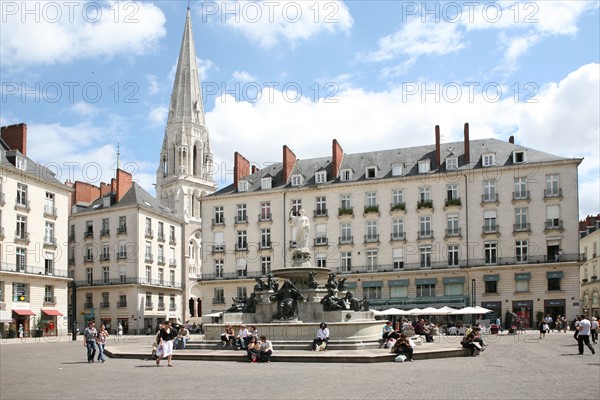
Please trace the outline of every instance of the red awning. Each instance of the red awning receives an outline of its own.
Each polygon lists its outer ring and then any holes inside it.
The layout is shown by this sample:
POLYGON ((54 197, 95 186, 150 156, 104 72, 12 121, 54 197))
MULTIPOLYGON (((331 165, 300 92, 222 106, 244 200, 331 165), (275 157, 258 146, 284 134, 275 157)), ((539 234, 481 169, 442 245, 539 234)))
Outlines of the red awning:
POLYGON ((63 314, 59 311, 55 309, 44 309, 41 311, 47 315, 54 316, 63 316, 63 314))
POLYGON ((12 311, 17 314, 20 315, 25 315, 23 316, 30 315, 35 315, 35 313, 30 310, 26 309, 13 309, 12 311))

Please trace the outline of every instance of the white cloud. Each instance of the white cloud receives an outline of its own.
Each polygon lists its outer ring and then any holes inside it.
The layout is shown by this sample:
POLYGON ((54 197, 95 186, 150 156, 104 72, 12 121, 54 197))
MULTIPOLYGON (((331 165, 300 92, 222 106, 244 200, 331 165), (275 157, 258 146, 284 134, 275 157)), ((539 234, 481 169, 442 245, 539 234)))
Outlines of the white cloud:
POLYGON ((165 126, 167 120, 168 108, 163 106, 158 106, 151 109, 148 115, 148 119, 150 120, 153 125, 161 126, 165 126))
POLYGON ((157 79, 157 76, 152 74, 147 74, 146 77, 148 81, 149 84, 148 89, 149 94, 152 95, 157 94, 160 90, 160 86, 157 79))
POLYGON ((344 32, 349 32, 353 24, 353 20, 347 7, 342 0, 294 1, 285 0, 274 2, 253 1, 226 1, 216 3, 219 8, 214 19, 224 19, 227 26, 241 33, 249 40, 264 48, 269 48, 283 41, 292 45, 301 40, 306 40, 318 34, 325 32, 331 33, 344 32), (225 10, 234 12, 225 14, 225 10))
POLYGON ((40 1, 35 3, 28 3, 27 9, 38 10, 26 18, 22 16, 26 2, 13 2, 16 9, 14 16, 11 12, 3 14, 2 33, 0 37, 0 53, 11 57, 3 57, 3 66, 10 68, 20 68, 32 65, 49 65, 59 63, 66 63, 79 59, 105 59, 120 55, 128 56, 145 54, 155 47, 158 40, 165 35, 165 17, 161 10, 153 4, 144 2, 89 3, 72 2, 68 3, 40 1))
MULTIPOLYGON (((435 124, 441 125, 443 141, 462 141, 462 129, 464 122, 470 122, 472 139, 491 137, 506 140, 509 135, 515 135, 519 143, 535 149, 566 157, 586 157, 581 166, 581 190, 586 193, 595 193, 587 205, 582 201, 581 214, 597 212, 591 205, 598 203, 598 143, 600 122, 598 118, 600 81, 598 64, 590 64, 577 69, 559 82, 547 84, 534 96, 538 103, 515 102, 511 91, 504 87, 504 97, 497 102, 487 101, 479 92, 470 100, 465 87, 458 102, 447 101, 442 94, 439 103, 430 95, 423 100, 420 95, 407 96, 406 88, 399 86, 380 92, 369 92, 353 87, 340 91, 337 96, 337 103, 313 102, 308 96, 309 91, 296 103, 286 102, 280 92, 275 90, 271 102, 266 92, 255 104, 237 101, 227 95, 224 102, 217 98, 214 109, 206 115, 216 160, 223 160, 230 170, 233 151, 239 151, 252 162, 262 165, 281 161, 281 146, 286 143, 301 159, 328 155, 332 138, 337 138, 346 153, 353 153, 433 143, 435 124), (231 146, 231 138, 235 138, 235 146, 231 146), (280 139, 284 132, 286 140, 280 139)), ((219 175, 216 178, 220 185, 226 177, 219 175)))
POLYGON ((97 115, 98 111, 96 107, 89 103, 82 101, 81 101, 74 103, 73 106, 72 105, 71 110, 80 115, 86 117, 97 115))
POLYGON ((249 73, 246 71, 235 71, 232 75, 232 79, 235 81, 242 83, 255 82, 257 78, 253 76, 249 73))

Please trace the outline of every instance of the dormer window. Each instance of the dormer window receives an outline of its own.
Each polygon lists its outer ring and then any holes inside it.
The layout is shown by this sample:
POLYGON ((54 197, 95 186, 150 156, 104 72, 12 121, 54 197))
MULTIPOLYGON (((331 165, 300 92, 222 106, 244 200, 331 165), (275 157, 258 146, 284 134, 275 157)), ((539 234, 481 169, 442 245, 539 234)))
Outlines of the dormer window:
POLYGON ((418 162, 418 169, 419 173, 426 173, 430 171, 430 160, 423 160, 418 162))
POLYGON ((326 171, 320 171, 315 174, 315 182, 318 184, 326 183, 327 179, 327 175, 326 171))
POLYGON ((350 181, 352 178, 352 170, 350 169, 340 170, 340 180, 343 181, 350 181))
POLYGON ((449 157, 447 158, 446 159, 446 170, 457 170, 458 168, 458 158, 456 157, 449 157))
POLYGON ((17 169, 25 171, 27 168, 27 164, 26 159, 22 157, 16 156, 15 161, 15 165, 17 169))
POLYGON ((377 177, 377 167, 373 166, 374 167, 367 167, 366 170, 365 177, 368 179, 373 179, 377 177))
POLYGON ((248 191, 249 183, 248 181, 239 181, 238 184, 238 192, 246 192, 248 191))
POLYGON ((265 177, 261 179, 261 189, 271 189, 272 187, 272 178, 270 177, 265 177))
POLYGON ((495 154, 493 153, 482 154, 482 166, 484 167, 488 167, 493 166, 496 164, 495 159, 495 154))
POLYGON ((392 176, 401 176, 403 172, 402 164, 393 164, 392 167, 392 176))
POLYGON ((291 185, 294 186, 301 186, 303 183, 303 176, 299 174, 295 174, 297 175, 292 175, 291 180, 291 185))
POLYGON ((107 196, 103 198, 103 207, 106 208, 110 207, 110 196, 107 196))
POLYGON ((517 164, 518 163, 522 163, 526 162, 525 151, 519 150, 521 151, 513 151, 513 163, 517 164))

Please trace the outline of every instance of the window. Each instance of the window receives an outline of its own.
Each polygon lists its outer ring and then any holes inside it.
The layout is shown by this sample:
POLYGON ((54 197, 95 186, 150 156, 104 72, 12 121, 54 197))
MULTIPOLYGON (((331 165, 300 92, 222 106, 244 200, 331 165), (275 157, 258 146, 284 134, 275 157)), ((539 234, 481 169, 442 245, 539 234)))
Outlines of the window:
POLYGON ((444 286, 444 295, 447 296, 463 296, 464 292, 464 284, 462 283, 445 283, 444 286))
POLYGON ((459 265, 459 246, 455 244, 451 245, 448 245, 448 249, 447 253, 448 257, 448 266, 451 267, 458 267, 459 265))
POLYGON ((13 302, 29 302, 29 288, 27 284, 21 283, 13 283, 13 302))
POLYGON ((561 227, 560 214, 560 205, 552 205, 550 206, 546 206, 546 229, 557 229, 561 227))
POLYGON ((327 179, 327 175, 326 171, 320 171, 315 174, 315 182, 318 184, 326 183, 327 179))
POLYGON ((377 271, 378 261, 378 250, 376 249, 368 249, 370 250, 366 250, 366 257, 367 271, 377 271))
POLYGON ((497 201, 496 185, 496 181, 494 180, 484 180, 483 183, 484 185, 483 202, 493 202, 497 201))
POLYGON ((271 204, 268 200, 267 202, 261 202, 260 205, 260 220, 262 221, 271 220, 271 204))
POLYGON ((431 191, 430 187, 420 187, 419 190, 419 201, 422 202, 426 202, 431 201, 431 191))
POLYGON ((4 296, 5 292, 4 287, 4 282, 2 281, 0 281, 0 302, 4 302, 5 300, 4 296))
POLYGON ((319 196, 317 197, 316 198, 316 203, 315 216, 326 216, 327 214, 326 196, 319 196))
POLYGON ((485 293, 497 293, 497 281, 485 281, 485 293))
POLYGON ((147 262, 151 262, 153 261, 152 250, 152 246, 150 242, 146 242, 145 251, 145 261, 147 262))
POLYGON ((223 224, 224 222, 224 213, 223 206, 217 206, 215 207, 214 208, 214 224, 223 224))
POLYGON ((152 268, 151 266, 147 266, 146 265, 145 270, 146 283, 150 283, 150 282, 152 278, 152 268))
POLYGON ((403 172, 403 169, 402 164, 393 164, 392 167, 392 176, 401 176, 403 172))
POLYGON ((378 241, 377 224, 377 220, 368 220, 370 221, 366 221, 366 240, 367 242, 378 241))
POLYGON ((366 170, 365 176, 367 179, 371 179, 376 178, 377 172, 377 167, 367 167, 366 170))
POLYGON ((340 208, 346 210, 352 209, 351 200, 351 195, 349 194, 344 194, 340 195, 340 208))
POLYGON ((215 272, 215 278, 223 278, 223 274, 224 260, 220 259, 216 259, 218 260, 214 260, 215 272))
POLYGON ((86 221, 86 225, 85 234, 84 234, 86 238, 91 237, 93 237, 93 221, 86 221))
POLYGON ((316 253, 316 266, 320 268, 326 268, 327 266, 327 255, 322 253, 318 253, 317 255, 316 253))
MULTIPOLYGON (((164 310, 165 308, 164 299, 164 295, 163 293, 159 293, 158 296, 158 309, 160 310, 164 310)), ((224 299, 223 302, 224 304, 224 299)))
POLYGON ((516 262, 527 262, 528 260, 528 241, 526 240, 517 240, 515 243, 515 250, 516 262))
POLYGON ((341 252, 341 271, 346 273, 350 273, 352 269, 352 261, 351 252, 341 252))
POLYGON ((397 219, 392 219, 392 225, 391 240, 403 240, 404 238, 404 219, 396 218, 397 219))
POLYGON ((446 200, 450 203, 453 201, 460 200, 458 188, 458 184, 448 184, 446 187, 447 196, 446 200))
POLYGON ((373 207, 377 206, 377 192, 367 192, 365 197, 366 199, 365 207, 373 207))
POLYGON ((84 308, 93 308, 93 294, 91 293, 86 293, 85 295, 86 299, 85 301, 84 308))
POLYGON ((271 248, 271 232, 269 228, 265 228, 267 229, 261 229, 261 240, 260 247, 263 248, 271 248))
POLYGON ((146 293, 145 296, 145 308, 148 309, 152 309, 153 307, 152 298, 152 294, 150 293, 146 293))
POLYGON ((446 158, 446 170, 457 170, 458 168, 458 158, 456 157, 448 157, 450 158, 446 158))
POLYGON ((497 214, 496 210, 487 210, 485 211, 484 212, 484 225, 483 227, 484 233, 493 233, 497 232, 497 214))
POLYGON ((125 295, 119 295, 119 301, 118 299, 117 307, 127 307, 127 296, 125 295))
POLYGON ((118 233, 126 233, 127 229, 126 220, 126 216, 119 216, 119 220, 118 233))
POLYGON ((404 190, 394 189, 392 191, 392 207, 399 205, 404 204, 404 200, 403 191, 404 190))
POLYGON ((176 299, 175 295, 170 295, 169 302, 169 306, 170 310, 175 310, 176 308, 176 299))
POLYGON ((487 167, 494 166, 495 164, 495 154, 493 153, 482 154, 482 165, 483 167, 487 167))
POLYGON ((291 208, 292 208, 294 215, 299 215, 302 208, 302 200, 300 199, 293 199, 291 208))
POLYGON ((249 185, 248 181, 243 180, 238 182, 238 191, 241 192, 247 192, 249 187, 249 185))
POLYGON ((119 242, 119 249, 117 257, 118 259, 122 259, 127 258, 127 244, 124 242, 119 242))
POLYGON ((175 272, 174 270, 170 270, 169 273, 169 281, 170 285, 174 287, 175 285, 175 272))
POLYGON ((146 217, 145 224, 145 236, 152 236, 152 223, 151 218, 146 217))
POLYGON ((264 276, 270 274, 271 270, 271 257, 269 256, 265 256, 261 257, 261 274, 264 276))
POLYGON ((419 251, 420 249, 420 267, 423 268, 430 268, 432 264, 431 263, 431 258, 432 246, 430 245, 426 245, 424 246, 420 246, 419 251))
POLYGON ((525 151, 513 151, 513 163, 524 163, 526 160, 525 154, 526 155, 525 151))
POLYGON ((107 218, 103 218, 102 221, 101 236, 105 236, 109 234, 109 219, 107 218))
POLYGON ((165 262, 164 249, 164 245, 160 244, 158 246, 158 257, 157 259, 158 263, 164 264, 165 262))
POLYGON ((236 250, 246 250, 247 248, 247 231, 243 230, 241 231, 237 231, 237 237, 236 250))
POLYGON ((213 303, 216 304, 223 304, 225 303, 224 290, 223 288, 214 288, 214 292, 213 303))
POLYGON ((27 193, 27 189, 28 189, 27 185, 26 185, 19 183, 17 185, 17 193, 16 202, 17 206, 26 207, 28 206, 27 193))
POLYGON ((52 253, 45 253, 44 256, 44 273, 47 275, 52 275, 54 272, 54 254, 52 253))
POLYGON ((247 288, 245 287, 237 287, 236 293, 237 295, 237 299, 246 299, 247 297, 247 288))
POLYGON ((291 176, 291 185, 295 187, 297 186, 301 186, 303 183, 303 176, 299 174, 296 174, 291 176))
POLYGON ((528 197, 527 186, 526 178, 524 177, 514 178, 514 189, 513 198, 516 199, 527 199, 528 197))
POLYGON ((516 292, 528 292, 529 290, 529 280, 516 280, 516 292))
POLYGON ((496 264, 497 262, 497 242, 484 242, 484 251, 485 263, 488 264, 496 264))
POLYGON ((56 243, 54 232, 54 223, 49 222, 45 222, 45 230, 44 243, 47 244, 51 245, 55 245, 56 243))
POLYGON ((394 248, 393 250, 392 248, 393 269, 396 270, 402 270, 404 267, 404 249, 402 248, 394 248))
POLYGON ((561 278, 548 278, 548 291, 560 291, 561 289, 561 278))
POLYGON ((515 231, 520 231, 527 230, 527 208, 515 208, 515 231))
POLYGON ((158 284, 162 286, 163 284, 164 286, 164 268, 158 268, 158 284))
POLYGON ((246 204, 238 204, 237 206, 236 223, 246 223, 247 221, 247 208, 246 204))
POLYGON ((21 247, 17 247, 15 251, 16 259, 16 271, 19 272, 25 272, 26 270, 26 249, 21 247))
POLYGON ((17 169, 25 171, 27 168, 27 161, 25 158, 18 156, 16 156, 15 165, 17 169))
POLYGON ((93 268, 86 268, 86 276, 88 286, 93 284, 93 268))
POLYGON ((170 226, 170 233, 169 240, 170 244, 175 244, 176 240, 175 233, 175 228, 174 226, 170 226))
POLYGON ((347 244, 352 243, 352 233, 351 222, 345 222, 340 224, 340 244, 347 244))
POLYGON ((408 286, 404 285, 400 286, 393 286, 389 287, 390 298, 399 298, 408 297, 408 286))
POLYGON ((418 162, 418 172, 421 173, 426 173, 430 171, 430 160, 423 160, 418 162))
POLYGON ((158 240, 164 240, 164 223, 159 221, 158 224, 158 233, 157 231, 158 236, 158 240))
POLYGON ((379 286, 375 287, 368 287, 363 289, 364 295, 367 299, 381 299, 381 288, 382 287, 379 286))
POLYGON ((447 230, 446 235, 449 236, 456 236, 460 235, 459 220, 459 215, 457 214, 451 214, 447 215, 447 230))
POLYGON ((109 282, 109 268, 108 266, 104 266, 102 270, 102 279, 104 284, 108 284, 109 282))
POLYGON ((247 261, 244 259, 238 259, 236 264, 237 276, 238 278, 242 278, 247 277, 247 261))
POLYGON ((110 196, 107 196, 102 199, 103 206, 104 208, 108 208, 110 205, 111 200, 110 196))
POLYGON ((349 169, 345 169, 340 171, 340 180, 343 181, 350 181, 352 178, 352 170, 349 169))
POLYGON ((423 217, 419 217, 419 238, 431 238, 432 236, 431 223, 431 216, 421 216, 423 217))
POLYGON ((417 283, 416 288, 417 297, 435 297, 435 284, 418 284, 417 283))
POLYGON ((265 190, 267 189, 271 189, 272 187, 272 179, 269 175, 269 177, 265 177, 261 179, 261 189, 265 190))
POLYGON ((558 174, 552 174, 550 175, 546 175, 546 183, 545 196, 548 197, 555 197, 560 195, 559 185, 558 174))
POLYGON ((326 224, 319 224, 315 226, 315 245, 327 245, 328 241, 327 237, 326 224))
POLYGON ((21 215, 17 215, 16 222, 16 237, 17 239, 26 240, 28 239, 27 226, 27 217, 21 215))
POLYGON ((46 200, 44 208, 44 213, 47 215, 55 216, 56 215, 55 202, 55 197, 53 193, 46 192, 46 200))

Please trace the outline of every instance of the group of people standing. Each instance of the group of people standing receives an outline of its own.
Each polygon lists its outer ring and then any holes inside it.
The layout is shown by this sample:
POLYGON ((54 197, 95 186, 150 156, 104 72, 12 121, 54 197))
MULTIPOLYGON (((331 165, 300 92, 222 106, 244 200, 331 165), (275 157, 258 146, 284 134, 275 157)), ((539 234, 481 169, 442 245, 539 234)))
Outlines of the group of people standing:
POLYGON ((98 354, 97 361, 104 363, 106 359, 104 353, 105 346, 106 344, 106 340, 109 336, 109 334, 105 327, 105 325, 101 325, 100 330, 96 329, 94 321, 89 321, 88 326, 84 330, 83 337, 84 335, 84 345, 87 350, 87 357, 88 363, 93 363, 96 361, 94 360, 97 350, 98 354))

